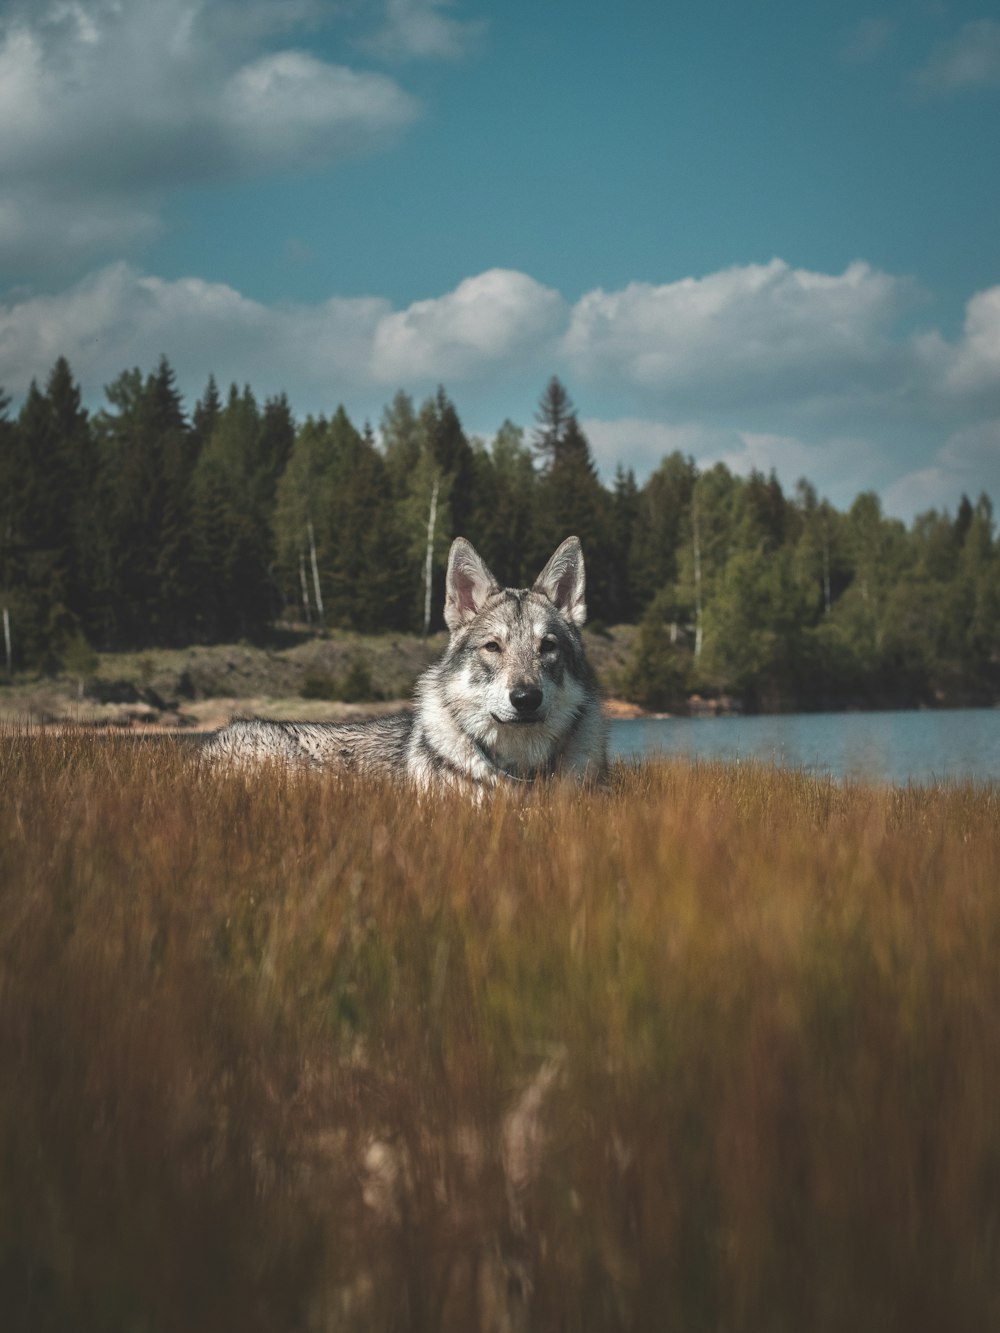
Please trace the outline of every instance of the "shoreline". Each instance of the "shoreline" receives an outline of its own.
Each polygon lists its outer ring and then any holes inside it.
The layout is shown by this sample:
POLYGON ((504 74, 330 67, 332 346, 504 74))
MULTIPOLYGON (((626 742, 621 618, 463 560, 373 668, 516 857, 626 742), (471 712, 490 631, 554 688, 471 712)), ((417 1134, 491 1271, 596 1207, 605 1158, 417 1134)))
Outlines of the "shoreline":
MULTIPOLYGON (((189 704, 184 709, 159 711, 150 706, 83 704, 61 716, 29 711, 0 715, 0 726, 48 732, 95 731, 189 735, 206 734, 216 730, 235 718, 252 716, 276 720, 323 722, 361 721, 409 710, 413 701, 407 698, 351 703, 340 701, 311 701, 262 697, 253 699, 219 698, 189 704)), ((665 718, 675 715, 649 711, 624 699, 613 697, 603 700, 603 710, 608 720, 665 718)))

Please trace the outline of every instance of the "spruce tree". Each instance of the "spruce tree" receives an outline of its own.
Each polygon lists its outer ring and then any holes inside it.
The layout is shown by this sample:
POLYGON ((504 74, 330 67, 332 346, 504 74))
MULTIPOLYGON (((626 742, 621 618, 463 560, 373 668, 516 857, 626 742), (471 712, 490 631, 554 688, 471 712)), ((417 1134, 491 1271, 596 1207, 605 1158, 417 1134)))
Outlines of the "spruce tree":
POLYGON ((382 444, 389 482, 395 499, 399 500, 406 494, 412 474, 419 461, 421 449, 421 433, 412 399, 400 389, 396 394, 391 404, 385 407, 380 424, 382 444))
MULTIPOLYGON (((61 650, 79 631, 79 622, 71 607, 74 568, 76 515, 72 467, 72 440, 67 440, 60 429, 70 423, 68 413, 57 416, 48 392, 43 394, 33 380, 19 415, 15 456, 11 534, 13 550, 17 553, 16 590, 16 616, 25 660, 56 668, 61 650)), ((59 362, 50 377, 60 408, 66 407, 68 366, 59 362)))
POLYGON ((533 433, 533 448, 543 467, 547 469, 553 465, 576 421, 575 409, 567 391, 557 376, 552 375, 540 400, 535 415, 537 425, 533 433))
POLYGON ((242 392, 233 384, 212 435, 202 449, 193 478, 195 529, 195 555, 199 586, 199 622, 201 633, 209 639, 259 636, 278 610, 270 573, 272 563, 270 513, 262 498, 260 440, 261 417, 254 397, 247 385, 242 392))
POLYGON ((561 437, 554 442, 547 464, 538 481, 535 530, 535 555, 538 566, 567 535, 579 536, 585 555, 587 574, 587 603, 590 618, 603 623, 614 618, 611 569, 613 553, 610 495, 600 483, 587 438, 572 412, 561 427, 561 437))

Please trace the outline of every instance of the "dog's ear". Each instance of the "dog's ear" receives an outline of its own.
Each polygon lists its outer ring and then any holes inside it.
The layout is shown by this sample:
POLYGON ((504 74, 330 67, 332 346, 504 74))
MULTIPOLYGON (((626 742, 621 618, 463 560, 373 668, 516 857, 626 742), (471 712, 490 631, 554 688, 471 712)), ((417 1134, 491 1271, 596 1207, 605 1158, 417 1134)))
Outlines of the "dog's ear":
POLYGON ((488 597, 499 591, 499 584, 471 544, 465 538, 459 537, 453 541, 449 555, 446 582, 445 620, 449 630, 455 631, 478 614, 488 597))
POLYGON ((572 535, 562 542, 547 563, 534 584, 534 590, 547 596, 568 620, 579 627, 585 623, 586 617, 585 590, 585 573, 582 549, 578 537, 572 535))

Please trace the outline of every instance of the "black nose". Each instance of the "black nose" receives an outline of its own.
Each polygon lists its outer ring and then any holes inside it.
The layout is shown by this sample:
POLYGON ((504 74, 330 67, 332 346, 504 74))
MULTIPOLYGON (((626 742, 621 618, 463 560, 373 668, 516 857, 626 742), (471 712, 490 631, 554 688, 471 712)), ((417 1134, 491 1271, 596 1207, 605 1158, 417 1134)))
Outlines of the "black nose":
POLYGON ((526 685, 519 685, 512 689, 509 694, 511 702, 519 714, 526 715, 536 712, 540 705, 543 697, 542 690, 536 686, 526 685))

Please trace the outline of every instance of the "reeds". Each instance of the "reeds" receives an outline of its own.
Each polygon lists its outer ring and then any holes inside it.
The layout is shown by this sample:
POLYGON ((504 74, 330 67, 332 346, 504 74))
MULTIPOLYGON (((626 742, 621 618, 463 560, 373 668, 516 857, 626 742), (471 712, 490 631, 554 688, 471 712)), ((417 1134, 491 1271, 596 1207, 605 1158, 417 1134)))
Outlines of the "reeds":
POLYGON ((0 741, 0 1291, 5 1330, 450 1329, 958 1330, 1000 1327, 1000 795, 995 788, 873 789, 752 766, 665 764, 618 770, 606 794, 540 787, 474 806, 456 798, 415 801, 408 790, 285 772, 217 773, 168 743, 7 733, 0 741))

